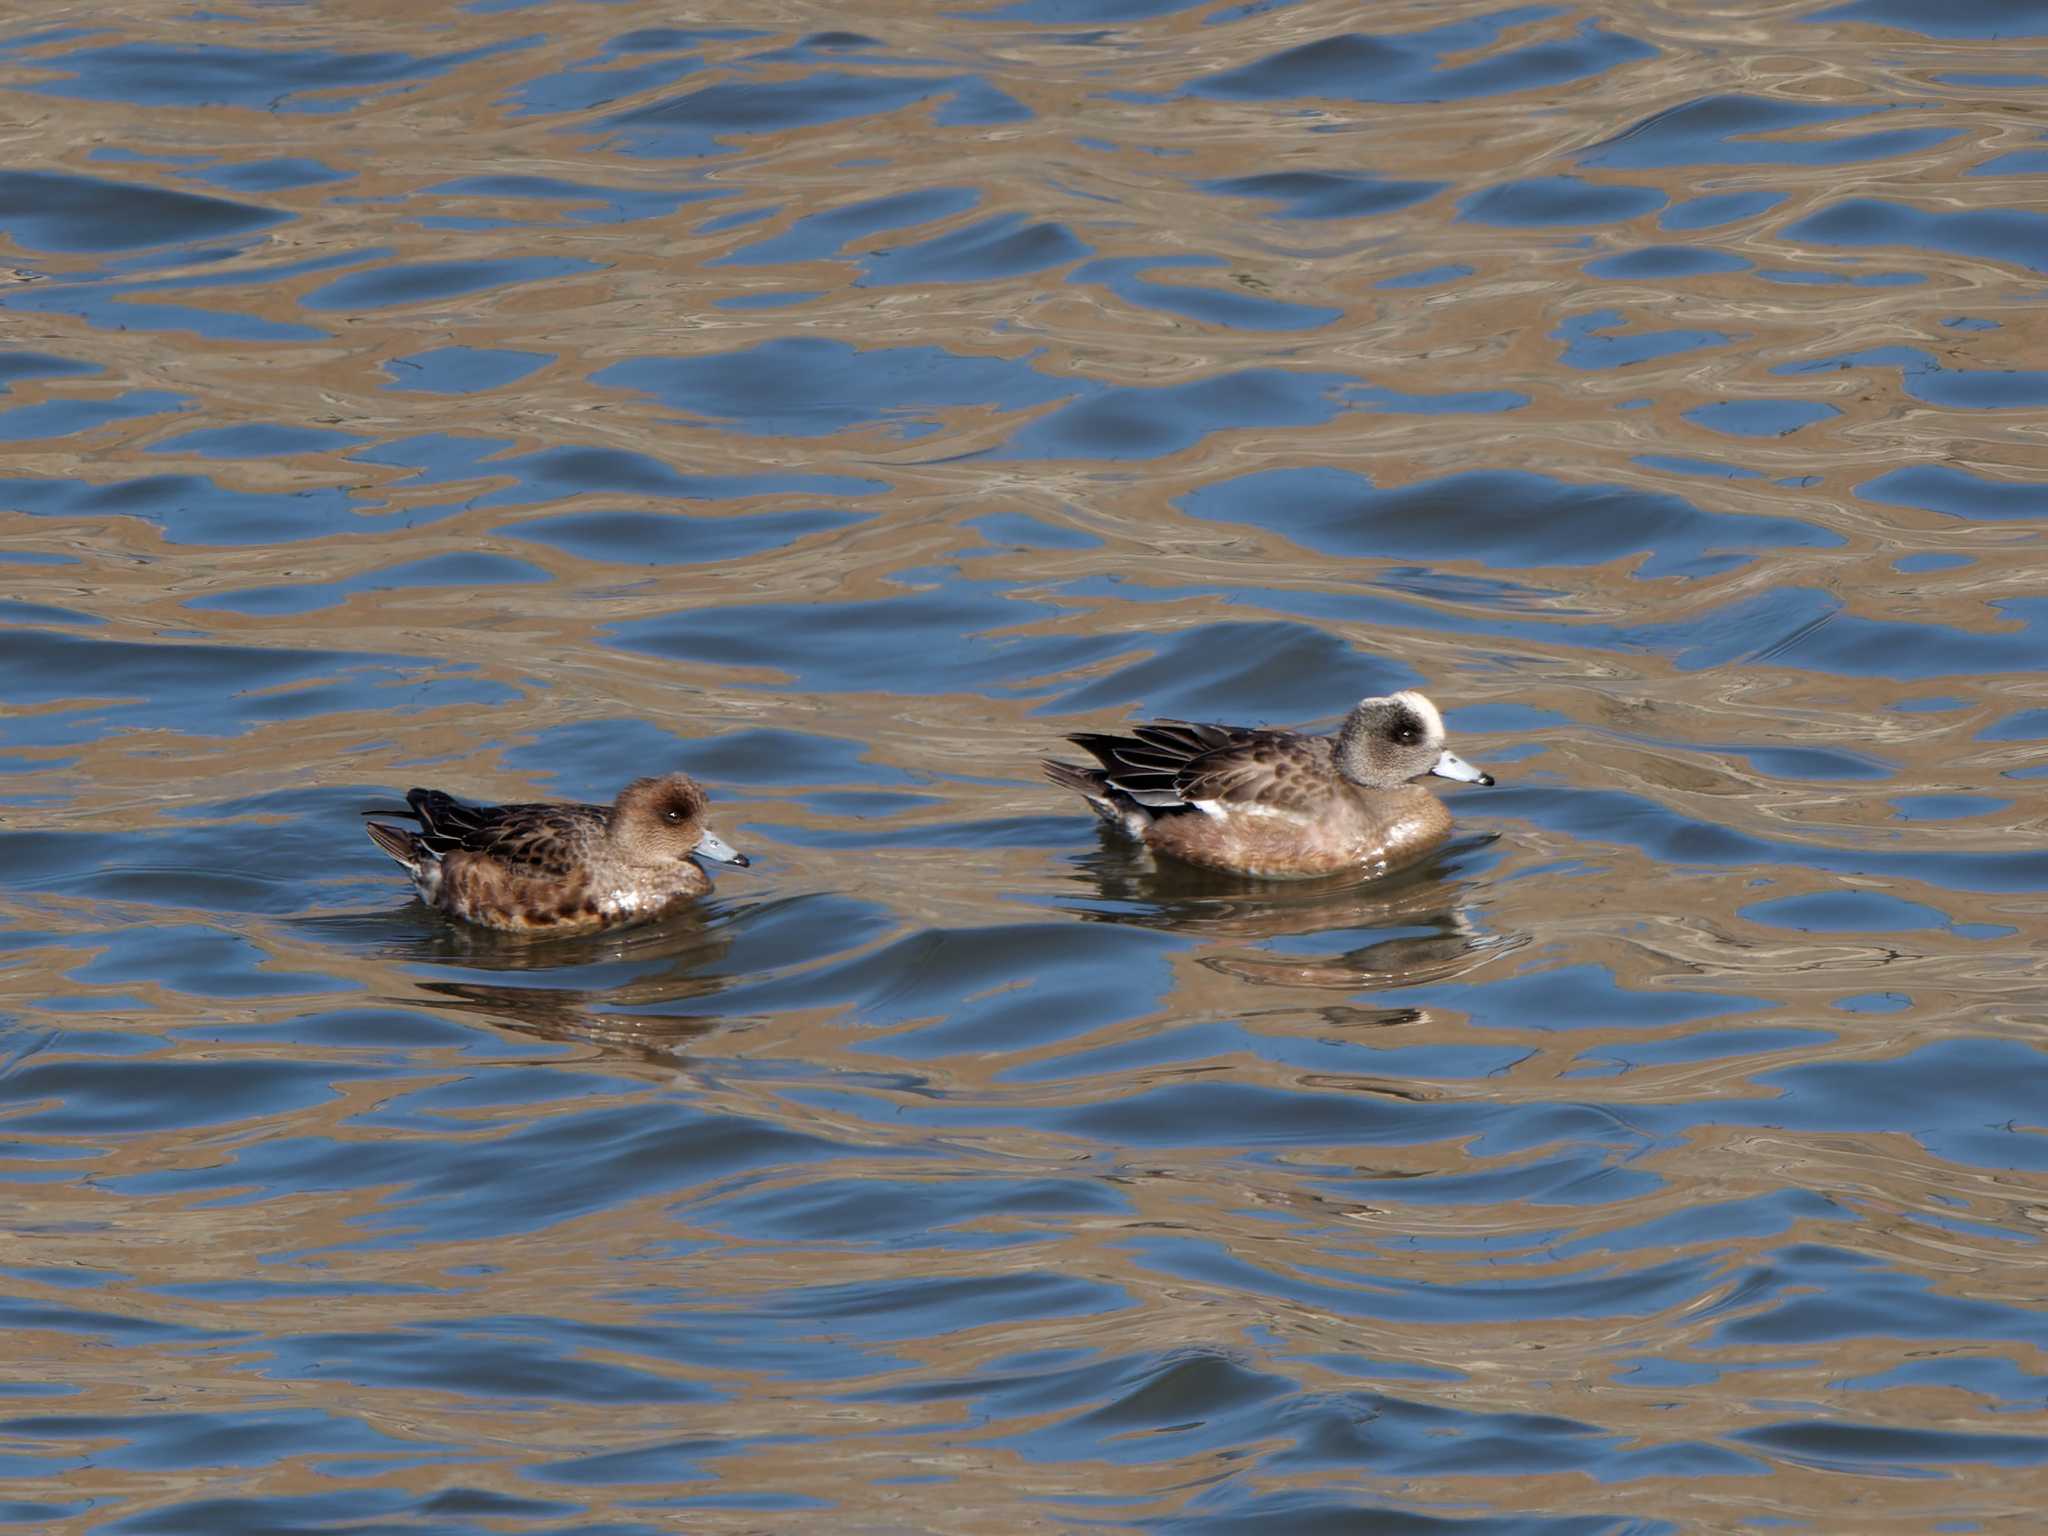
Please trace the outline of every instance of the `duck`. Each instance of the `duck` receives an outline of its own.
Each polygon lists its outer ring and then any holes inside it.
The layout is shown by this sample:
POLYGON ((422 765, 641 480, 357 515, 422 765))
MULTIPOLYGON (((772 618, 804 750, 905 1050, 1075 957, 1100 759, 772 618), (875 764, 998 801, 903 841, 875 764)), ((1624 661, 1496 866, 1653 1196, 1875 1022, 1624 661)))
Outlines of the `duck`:
POLYGON ((364 816, 410 817, 418 829, 370 821, 365 829, 377 846, 408 871, 422 900, 456 920, 503 931, 563 934, 590 932, 657 917, 681 900, 709 893, 713 883, 696 856, 744 868, 751 862, 707 826, 708 796, 694 778, 680 772, 634 780, 623 788, 610 806, 557 802, 469 805, 438 789, 412 787, 404 810, 376 807, 364 816))
POLYGON ((1066 738, 1096 758, 1099 768, 1046 759, 1042 766, 1053 783, 1080 793, 1103 821, 1157 853, 1199 866, 1260 879, 1298 879, 1355 871, 1373 879, 1420 858, 1446 841, 1453 823, 1449 809, 1420 781, 1431 776, 1489 787, 1495 780, 1448 750, 1442 713, 1426 695, 1412 690, 1361 699, 1333 735, 1170 720, 1136 726, 1131 735, 1080 733, 1066 738))

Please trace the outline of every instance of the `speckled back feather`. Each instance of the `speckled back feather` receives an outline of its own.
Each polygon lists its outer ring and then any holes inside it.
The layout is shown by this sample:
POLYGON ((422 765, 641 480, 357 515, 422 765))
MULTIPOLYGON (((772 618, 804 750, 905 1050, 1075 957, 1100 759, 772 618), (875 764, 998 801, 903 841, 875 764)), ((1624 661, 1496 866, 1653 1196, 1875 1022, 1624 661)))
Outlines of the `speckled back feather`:
POLYGON ((470 806, 441 791, 414 787, 407 792, 408 811, 365 814, 407 814, 420 822, 422 830, 411 835, 418 849, 438 859, 457 852, 480 854, 520 868, 522 873, 559 878, 569 874, 584 851, 605 836, 611 814, 610 808, 599 805, 522 803, 499 806, 470 806))

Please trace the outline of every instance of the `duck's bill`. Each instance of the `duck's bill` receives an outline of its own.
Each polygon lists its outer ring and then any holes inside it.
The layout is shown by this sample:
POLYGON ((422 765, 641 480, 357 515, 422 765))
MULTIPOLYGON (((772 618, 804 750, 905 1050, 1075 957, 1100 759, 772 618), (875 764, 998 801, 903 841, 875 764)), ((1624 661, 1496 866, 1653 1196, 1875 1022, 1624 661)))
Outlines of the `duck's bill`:
POLYGON ((1490 786, 1496 782, 1491 775, 1474 767, 1451 752, 1444 751, 1430 771, 1433 775, 1458 781, 1490 786))
POLYGON ((706 832, 694 849, 695 853, 717 861, 747 868, 750 860, 713 833, 706 832))

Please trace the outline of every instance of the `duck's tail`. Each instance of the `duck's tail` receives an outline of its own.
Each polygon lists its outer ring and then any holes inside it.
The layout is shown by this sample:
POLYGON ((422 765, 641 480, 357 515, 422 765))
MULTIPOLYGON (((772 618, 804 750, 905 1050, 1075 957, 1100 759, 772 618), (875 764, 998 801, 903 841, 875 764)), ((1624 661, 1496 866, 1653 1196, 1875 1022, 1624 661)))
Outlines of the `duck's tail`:
POLYGON ((1041 762, 1047 778, 1055 784, 1081 794, 1100 818, 1127 831, 1131 813, 1138 808, 1111 785, 1103 772, 1047 758, 1041 762))
POLYGON ((1106 778, 1101 772, 1056 760, 1042 760, 1042 766, 1048 779, 1059 786, 1073 790, 1091 798, 1103 798, 1109 793, 1106 778))
POLYGON ((408 829, 394 827, 375 822, 366 823, 365 830, 372 840, 389 856, 416 875, 425 860, 433 855, 422 847, 415 833, 408 829))

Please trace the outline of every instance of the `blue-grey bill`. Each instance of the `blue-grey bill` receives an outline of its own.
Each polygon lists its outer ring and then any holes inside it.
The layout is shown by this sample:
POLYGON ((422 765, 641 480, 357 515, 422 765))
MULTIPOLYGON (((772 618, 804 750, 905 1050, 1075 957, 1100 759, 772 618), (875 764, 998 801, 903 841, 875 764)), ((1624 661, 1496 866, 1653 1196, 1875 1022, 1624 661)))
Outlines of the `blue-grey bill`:
POLYGON ((707 831, 701 838, 694 851, 698 854, 717 861, 743 867, 749 866, 750 860, 714 834, 707 831))
POLYGON ((1491 786, 1496 782, 1491 775, 1475 768, 1451 752, 1444 751, 1430 772, 1435 775, 1463 782, 1491 786))

